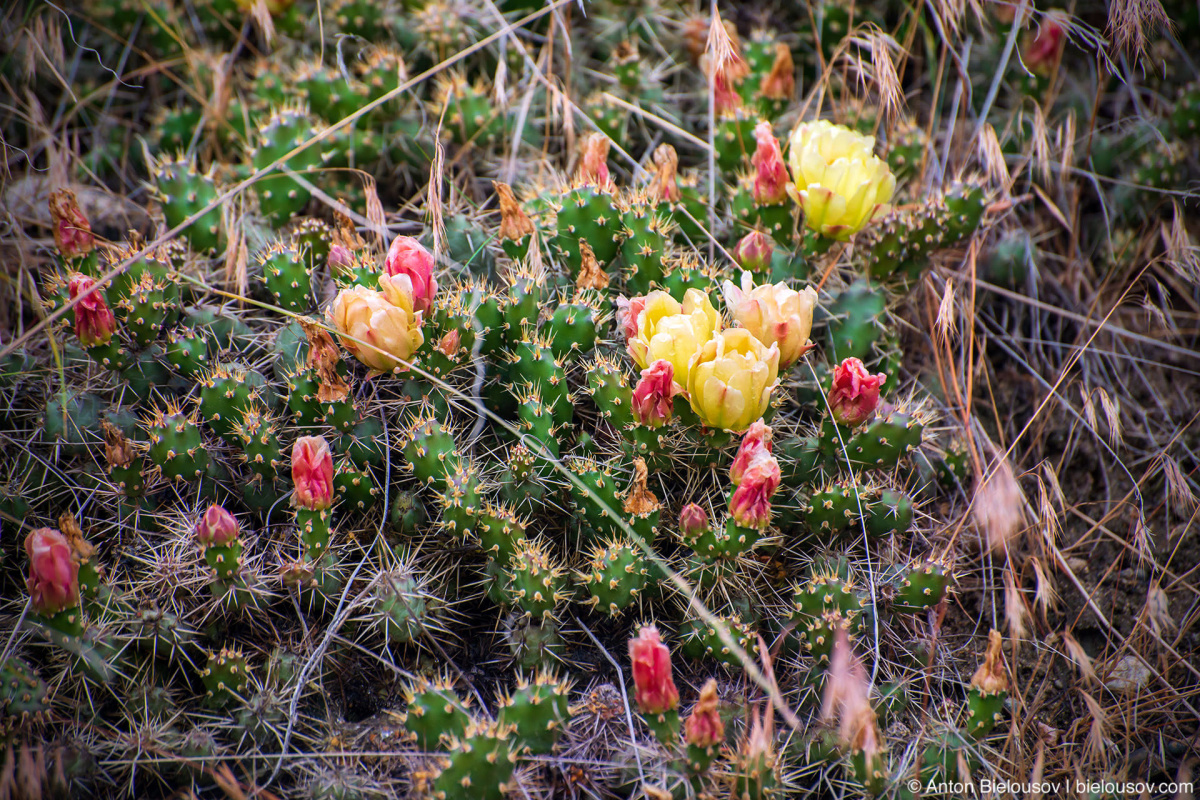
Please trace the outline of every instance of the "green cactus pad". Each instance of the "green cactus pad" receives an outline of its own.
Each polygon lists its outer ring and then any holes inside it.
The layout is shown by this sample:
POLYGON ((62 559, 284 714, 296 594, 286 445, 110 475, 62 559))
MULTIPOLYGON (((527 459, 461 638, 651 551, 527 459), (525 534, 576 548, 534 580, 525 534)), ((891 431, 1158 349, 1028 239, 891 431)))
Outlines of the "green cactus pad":
POLYGON ((11 656, 0 663, 0 718, 7 724, 44 713, 50 709, 48 687, 32 666, 15 656, 11 656))
POLYGON ((285 311, 299 314, 308 311, 312 304, 310 267, 304 251, 296 242, 286 242, 280 241, 274 243, 257 257, 263 281, 268 291, 274 299, 275 304, 285 311))
POLYGON ((509 744, 515 727, 486 721, 472 720, 461 734, 452 738, 447 745, 448 755, 439 760, 441 770, 433 784, 433 796, 439 800, 466 797, 478 798, 482 800, 503 800, 515 767, 516 756, 509 744))
POLYGON ((916 563, 900 577, 895 586, 896 593, 893 602, 893 608, 900 611, 917 612, 934 606, 945 598, 953 577, 949 570, 943 563, 936 561, 925 561, 916 563))
POLYGON ((539 756, 552 752, 555 743, 559 738, 570 715, 569 706, 570 680, 559 678, 552 670, 539 670, 531 679, 518 675, 516 688, 500 700, 498 718, 501 725, 514 725, 516 738, 523 744, 525 751, 539 756))
POLYGON ((589 592, 593 607, 610 615, 616 615, 633 604, 646 587, 649 576, 640 550, 630 542, 619 539, 592 546, 586 569, 578 576, 589 592))
POLYGON ((218 652, 210 654, 206 665, 200 669, 200 676, 210 702, 216 706, 225 706, 244 694, 248 683, 248 667, 245 657, 239 650, 222 648, 218 652))
POLYGON ((333 482, 335 495, 339 498, 340 508, 364 513, 372 509, 377 501, 380 491, 376 486, 374 478, 370 470, 357 468, 349 458, 342 458, 336 463, 333 482))
POLYGON ((205 448, 195 415, 186 415, 178 408, 169 407, 165 410, 156 410, 143 423, 149 442, 148 454, 150 461, 160 469, 164 478, 170 481, 196 481, 204 474, 210 463, 209 453, 205 448))
MULTIPOLYGON (((198 172, 194 158, 182 156, 176 159, 164 158, 156 163, 151 172, 150 188, 161 205, 168 228, 174 228, 196 213, 216 202, 221 192, 210 171, 206 173, 198 172)), ((205 253, 216 250, 222 243, 222 214, 221 205, 217 204, 180 232, 195 251, 205 253)))
MULTIPOLYGON (((735 652, 728 647, 721 639, 716 628, 698 619, 689 619, 684 622, 680 631, 680 650, 688 657, 693 659, 714 658, 725 665, 736 668, 741 667, 741 662, 735 652)), ((732 615, 718 615, 718 619, 725 625, 735 643, 745 651, 752 661, 758 662, 758 640, 754 628, 743 621, 738 614, 732 615)))
POLYGON ((552 617, 556 608, 565 598, 563 577, 566 570, 557 564, 547 542, 535 539, 526 539, 515 547, 505 569, 505 593, 515 605, 536 618, 552 617))
POLYGON ((405 727, 417 737, 417 746, 424 751, 431 751, 462 735, 470 725, 471 719, 467 704, 455 693, 452 682, 441 677, 431 680, 420 677, 405 692, 407 710, 405 727))

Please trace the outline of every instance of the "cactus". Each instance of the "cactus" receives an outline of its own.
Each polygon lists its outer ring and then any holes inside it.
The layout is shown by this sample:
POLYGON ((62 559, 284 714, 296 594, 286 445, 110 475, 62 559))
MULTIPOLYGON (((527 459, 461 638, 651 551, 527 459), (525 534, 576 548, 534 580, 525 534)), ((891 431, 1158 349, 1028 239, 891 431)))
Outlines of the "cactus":
POLYGON ((945 598, 953 577, 948 568, 940 562, 930 560, 913 564, 899 579, 895 587, 893 607, 901 611, 918 612, 935 606, 945 598))
MULTIPOLYGON (((316 136, 317 131, 305 108, 285 105, 273 111, 251 136, 253 143, 247 154, 255 170, 265 169, 277 160, 284 159, 283 165, 298 173, 311 172, 329 160, 330 152, 321 152, 322 143, 312 145, 293 157, 287 159, 287 155, 316 136)), ((269 175, 256 184, 262 213, 277 224, 284 224, 307 205, 311 196, 310 191, 290 176, 269 175)))
POLYGON ((404 727, 416 736, 418 745, 422 751, 430 751, 448 744, 465 733, 473 723, 467 705, 454 691, 452 682, 443 678, 437 678, 432 681, 419 677, 405 692, 407 711, 404 727))
POLYGON ((592 547, 586 570, 580 574, 580 579, 587 587, 593 606, 611 615, 615 615, 632 605, 646 586, 649 574, 643 563, 643 557, 635 545, 621 540, 611 540, 592 547))
MULTIPOLYGON (((710 657, 731 667, 740 667, 741 662, 737 654, 722 641, 715 626, 710 625, 699 619, 690 619, 685 621, 681 631, 681 651, 690 658, 699 659, 710 657)), ((758 647, 756 634, 752 625, 742 621, 738 614, 731 615, 719 615, 718 619, 725 626, 735 643, 753 659, 757 659, 758 647)))
POLYGON ((286 312, 301 313, 306 312, 311 305, 311 268, 307 262, 307 257, 302 248, 295 243, 276 242, 259 255, 259 265, 262 275, 262 279, 276 304, 286 312))
MULTIPOLYGON (((152 164, 150 188, 161 205, 167 226, 173 228, 180 225, 188 218, 217 201, 221 191, 210 172, 202 173, 197 170, 194 158, 180 156, 176 159, 164 158, 152 164)), ((221 206, 216 204, 180 231, 194 251, 203 252, 215 251, 222 243, 222 231, 221 206)))
POLYGON ((536 672, 531 679, 518 674, 516 688, 499 701, 499 725, 514 725, 516 738, 522 743, 525 751, 535 755, 547 754, 551 752, 570 716, 568 699, 572 684, 571 680, 559 678, 554 671, 542 669, 536 672))
POLYGON ((555 610, 566 598, 563 587, 564 568, 554 563, 547 544, 534 539, 526 539, 516 546, 505 567, 505 594, 519 607, 532 616, 545 618, 553 616, 555 610))
POLYGON ((149 441, 148 456, 152 464, 159 469, 164 478, 170 481, 193 481, 199 479, 209 467, 210 458, 203 441, 195 414, 186 414, 176 405, 168 404, 165 409, 155 409, 142 423, 149 441))
POLYGON ((262 394, 267 381, 261 374, 237 364, 218 364, 200 378, 200 407, 203 411, 206 422, 211 429, 228 442, 236 442, 234 431, 239 422, 243 420, 247 413, 262 406, 262 394))
POLYGON ((36 717, 48 711, 50 707, 48 700, 49 694, 47 685, 31 666, 19 658, 11 656, 0 662, 0 718, 5 721, 6 727, 14 721, 21 722, 30 717, 36 717))
POLYGON ((208 699, 215 706, 227 706, 244 694, 248 684, 248 668, 245 656, 238 650, 221 647, 220 651, 209 653, 207 664, 200 670, 200 676, 208 699))
POLYGON ((581 185, 570 189, 561 196, 561 203, 556 212, 557 234, 551 242, 551 247, 561 261, 569 267, 573 278, 577 278, 583 261, 580 245, 581 240, 589 245, 600 268, 606 272, 619 251, 624 236, 621 211, 616 198, 609 189, 590 185, 581 185))
POLYGON ((440 799, 467 795, 487 800, 502 800, 515 767, 516 755, 508 745, 514 726, 482 721, 471 721, 460 735, 452 738, 447 747, 448 755, 439 759, 440 770, 433 784, 433 796, 440 799))

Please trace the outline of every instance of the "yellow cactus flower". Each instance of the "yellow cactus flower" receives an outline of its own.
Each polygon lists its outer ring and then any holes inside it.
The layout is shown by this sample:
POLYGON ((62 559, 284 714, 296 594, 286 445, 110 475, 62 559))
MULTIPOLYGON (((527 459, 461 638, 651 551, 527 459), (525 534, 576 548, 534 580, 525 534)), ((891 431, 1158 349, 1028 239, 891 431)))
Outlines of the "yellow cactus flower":
POLYGON ((385 275, 379 278, 382 293, 359 285, 342 290, 326 313, 329 324, 339 332, 341 341, 348 351, 367 366, 380 372, 403 371, 424 340, 421 328, 423 321, 422 314, 413 310, 411 293, 400 290, 399 281, 385 275), (355 339, 375 346, 369 348, 355 339))
POLYGON ((721 328, 721 319, 706 293, 696 289, 688 289, 681 304, 664 291, 655 291, 646 296, 636 321, 637 328, 627 345, 631 355, 640 368, 645 369, 659 359, 670 362, 674 370, 674 381, 682 387, 687 386, 688 364, 692 357, 721 328))
POLYGON ((744 431, 763 415, 767 409, 771 393, 777 384, 779 363, 779 349, 777 345, 764 346, 747 328, 731 328, 720 332, 707 342, 692 359, 687 385, 691 407, 706 426, 733 432, 744 431))
POLYGON ((752 274, 743 271, 740 289, 732 281, 724 281, 723 288, 726 306, 732 317, 765 345, 776 344, 780 350, 779 366, 785 369, 794 363, 813 346, 809 340, 817 297, 816 291, 809 286, 799 292, 788 287, 784 282, 754 286, 752 274))
POLYGON ((788 186, 789 193, 804 210, 806 226, 833 239, 844 241, 886 211, 895 189, 895 179, 886 162, 873 154, 874 138, 824 120, 799 123, 791 134, 788 158, 794 184, 788 186))

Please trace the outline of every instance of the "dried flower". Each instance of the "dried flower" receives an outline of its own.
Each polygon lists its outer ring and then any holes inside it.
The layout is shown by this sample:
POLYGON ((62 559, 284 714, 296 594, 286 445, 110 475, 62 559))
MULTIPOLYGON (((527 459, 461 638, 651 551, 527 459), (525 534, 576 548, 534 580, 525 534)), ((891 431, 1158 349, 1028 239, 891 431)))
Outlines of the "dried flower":
POLYGON ((634 416, 640 424, 657 428, 669 421, 672 415, 673 397, 680 389, 674 382, 674 369, 671 362, 659 359, 641 372, 641 378, 632 393, 632 409, 634 416))
POLYGON ((758 95, 768 100, 779 101, 790 101, 795 95, 796 88, 795 73, 795 66, 790 48, 784 43, 780 42, 775 44, 775 57, 769 72, 762 80, 758 95))
POLYGON ((207 510, 197 524, 194 532, 196 540, 204 547, 217 546, 227 546, 238 538, 239 532, 239 523, 235 517, 218 504, 212 504, 207 510))
POLYGON ((895 189, 895 179, 886 162, 873 155, 874 138, 860 134, 844 126, 819 120, 799 123, 791 135, 789 145, 789 162, 794 183, 789 185, 788 192, 803 208, 807 227, 833 239, 844 241, 886 211, 895 189))
POLYGON ((437 291, 437 283, 434 276, 435 262, 432 254, 414 238, 406 236, 399 236, 392 242, 385 260, 385 270, 388 276, 392 276, 400 289, 411 295, 413 310, 419 313, 427 313, 432 304, 437 291))
POLYGON ((582 151, 576 176, 576 180, 579 185, 592 185, 600 187, 607 187, 610 183, 609 171, 607 165, 607 158, 611 143, 607 136, 599 132, 594 132, 585 138, 582 144, 582 151))
POLYGON ((502 241, 520 240, 534 232, 534 224, 515 197, 511 188, 508 184, 493 180, 493 186, 497 192, 499 205, 501 213, 501 222, 496 236, 502 241))
POLYGON ((992 629, 989 633, 989 641, 984 660, 974 674, 971 680, 971 686, 985 696, 1007 691, 1009 687, 1009 683, 1002 653, 1002 636, 999 631, 992 629))
POLYGON ((753 188, 753 194, 756 205, 772 205, 784 202, 787 196, 789 183, 788 174, 781 152, 779 141, 773 134, 770 122, 762 120, 755 128, 756 149, 751 162, 756 170, 753 188))
POLYGON ((25 541, 25 550, 30 562, 27 583, 32 609, 43 616, 50 616, 75 607, 79 604, 78 565, 74 559, 69 541, 60 531, 49 528, 40 528, 30 532, 25 541))
POLYGON ((110 341, 116 330, 117 322, 111 310, 107 305, 103 291, 98 287, 95 280, 83 275, 74 275, 68 286, 69 295, 72 301, 80 298, 74 307, 76 333, 82 345, 86 348, 105 344, 110 341))
POLYGON ((671 672, 670 652, 662 642, 658 629, 653 624, 640 627, 638 636, 629 641, 629 650, 636 690, 635 701, 643 714, 659 715, 675 709, 679 701, 679 695, 674 683, 671 672))
POLYGON ((53 223, 53 232, 55 243, 61 255, 65 258, 72 258, 85 255, 95 248, 95 240, 89 221, 80 208, 75 194, 69 189, 64 188, 51 193, 49 199, 49 207, 53 223))
POLYGON ((780 350, 779 365, 785 369, 797 361, 813 346, 809 339, 813 322, 813 316, 818 297, 816 291, 809 286, 801 291, 793 290, 784 283, 755 285, 751 274, 743 271, 740 290, 730 280, 724 283, 723 289, 726 305, 732 317, 765 345, 776 344, 780 350))
POLYGON ((656 148, 653 154, 653 161, 656 171, 647 189, 647 193, 652 201, 660 203, 665 202, 677 202, 683 197, 677 181, 678 156, 674 148, 669 144, 662 144, 656 148))
POLYGON ((325 438, 317 436, 302 436, 293 445, 291 459, 294 490, 291 501, 293 506, 307 510, 318 511, 330 508, 333 501, 333 468, 331 452, 325 438))
POLYGON ((767 411, 771 394, 778 382, 779 350, 775 344, 766 347, 745 328, 735 328, 721 331, 704 343, 691 361, 687 384, 692 409, 707 427, 735 432, 744 431, 767 411))
POLYGON ((831 388, 827 399, 834 420, 839 424, 852 427, 862 424, 873 416, 879 401, 880 388, 888 376, 882 373, 874 375, 868 372, 861 360, 852 357, 846 359, 835 368, 831 388))
POLYGON ((724 739, 724 725, 719 713, 719 704, 716 681, 710 678, 702 688, 698 700, 684 723, 684 734, 688 744, 701 748, 709 748, 719 745, 724 739))

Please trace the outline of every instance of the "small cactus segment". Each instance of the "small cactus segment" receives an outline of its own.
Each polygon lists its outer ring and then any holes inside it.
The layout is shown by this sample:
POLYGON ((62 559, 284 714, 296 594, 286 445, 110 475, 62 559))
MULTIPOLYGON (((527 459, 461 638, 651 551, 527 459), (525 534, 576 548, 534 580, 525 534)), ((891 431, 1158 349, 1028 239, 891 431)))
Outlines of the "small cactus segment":
POLYGON ((910 529, 913 521, 913 504, 911 499, 903 493, 888 489, 880 491, 878 495, 868 503, 866 518, 867 534, 876 538, 893 534, 905 534, 910 529))
POLYGON ((466 797, 478 798, 482 800, 503 800, 507 793, 508 785, 515 768, 516 755, 509 744, 515 727, 488 721, 473 720, 461 734, 452 738, 447 747, 448 755, 439 759, 441 769, 433 784, 433 796, 439 800, 466 797))
POLYGON ((583 185, 569 190, 562 196, 561 205, 557 212, 557 235, 551 244, 559 258, 572 272, 572 278, 578 278, 583 262, 580 242, 587 242, 601 270, 606 270, 618 254, 623 236, 622 216, 615 197, 608 188, 589 185, 583 185))
POLYGON ((572 683, 569 679, 561 679, 551 670, 539 670, 531 679, 518 675, 516 688, 500 701, 499 718, 500 725, 514 725, 516 738, 523 744, 525 751, 535 755, 550 754, 569 717, 569 694, 572 683))
MULTIPOLYGON (((680 634, 680 651, 690 658, 695 659, 713 658, 733 668, 741 667, 741 662, 737 654, 721 638, 715 625, 711 625, 699 619, 691 619, 684 622, 680 634)), ((755 663, 758 659, 758 641, 757 634, 753 626, 743 621, 739 614, 718 615, 717 619, 724 625, 733 640, 755 663)))
POLYGON ((241 448, 244 462, 251 472, 267 481, 274 479, 283 460, 281 443, 279 439, 280 423, 263 405, 251 402, 242 413, 241 420, 235 424, 231 433, 233 439, 241 448))
POLYGON ((46 684, 31 666, 16 656, 11 656, 0 663, 0 720, 6 726, 14 722, 19 722, 30 716, 36 716, 49 710, 48 689, 46 684))
POLYGON ((236 443, 235 429, 248 412, 261 407, 261 397, 266 385, 266 380, 261 374, 234 364, 216 366, 201 379, 200 406, 210 428, 228 442, 236 443))
POLYGON ((596 310, 586 302, 564 303, 559 304, 546 324, 550 348, 556 360, 576 360, 593 349, 597 340, 596 321, 596 310))
POLYGON ((919 612, 937 605, 946 597, 952 578, 950 571, 945 564, 938 561, 924 561, 915 564, 901 576, 896 586, 896 592, 892 607, 900 611, 919 612))
POLYGON ((449 73, 444 77, 439 86, 436 102, 437 106, 445 109, 445 129, 454 142, 461 146, 472 145, 482 148, 494 146, 504 136, 507 126, 507 118, 504 113, 492 100, 485 85, 481 83, 470 83, 459 74, 449 73))
POLYGON ((505 570, 505 592, 517 606, 532 616, 539 618, 553 617, 556 607, 566 598, 563 590, 565 569, 556 563, 546 542, 533 539, 529 539, 516 546, 505 570))
POLYGON ((404 454, 417 480, 424 484, 443 483, 453 470, 461 465, 454 438, 451 432, 433 417, 421 417, 414 421, 407 434, 407 441, 403 449, 404 454))
POLYGON ((806 519, 811 530, 824 536, 838 537, 860 519, 860 509, 865 512, 869 506, 869 493, 852 481, 831 483, 811 494, 806 519))
POLYGON ((520 613, 515 613, 503 619, 503 642, 516 666, 522 669, 529 670, 562 662, 566 646, 560 632, 559 623, 553 619, 538 620, 520 613))
POLYGON ((248 666, 244 656, 239 650, 222 647, 217 653, 210 653, 207 663, 200 671, 200 676, 210 702, 217 706, 225 706, 244 696, 248 682, 248 666))
POLYGON ((826 663, 831 653, 838 630, 845 630, 851 639, 863 630, 865 609, 850 578, 844 562, 816 568, 808 581, 797 586, 794 593, 792 621, 798 624, 797 631, 802 648, 820 664, 826 663))
POLYGON ((405 564, 381 575, 375 587, 367 621, 376 630, 380 632, 388 645, 401 644, 419 640, 440 631, 440 625, 435 615, 442 602, 431 593, 418 572, 405 564))
POLYGON ((620 535, 620 528, 611 514, 620 514, 622 507, 619 497, 619 492, 615 477, 610 470, 589 459, 572 459, 567 465, 581 483, 581 487, 572 482, 571 487, 571 494, 577 510, 582 514, 582 521, 585 532, 597 537, 616 536, 620 535))
POLYGON ((592 546, 587 568, 580 576, 590 595, 594 607, 610 615, 614 615, 631 606, 646 587, 648 576, 641 554, 632 543, 620 539, 592 546))
POLYGON ((885 310, 886 302, 883 294, 872 289, 860 282, 849 287, 837 295, 829 306, 828 345, 833 358, 838 361, 852 356, 869 363, 873 345, 882 332, 878 320, 885 310))
POLYGON ((523 384, 535 390, 549 411, 555 426, 560 426, 570 422, 573 415, 573 407, 563 363, 555 357, 549 341, 535 336, 525 336, 515 344, 512 351, 511 374, 518 385, 523 384))
POLYGON ((735 173, 747 165, 755 150, 754 129, 759 120, 756 115, 740 107, 718 120, 714 141, 718 166, 728 174, 735 173))
POLYGON ((379 492, 375 485, 374 477, 369 469, 359 469, 349 458, 342 458, 336 463, 334 477, 334 492, 339 499, 340 507, 351 511, 364 512, 369 511, 376 503, 379 492))
POLYGON ((320 384, 316 370, 298 366, 296 370, 287 376, 288 396, 288 406, 297 425, 302 428, 309 428, 322 424, 325 420, 325 409, 318 399, 320 384))
POLYGON ((128 290, 115 305, 116 314, 124 324, 122 329, 139 348, 148 348, 164 328, 173 322, 176 312, 167 289, 167 278, 157 276, 147 269, 137 281, 129 284, 128 290))
POLYGON ((473 464, 467 462, 454 465, 444 482, 445 491, 437 495, 438 503, 441 509, 441 523, 448 535, 460 540, 472 536, 477 530, 482 504, 480 493, 480 484, 477 469, 473 464))
POLYGON ((488 505, 484 509, 476 529, 483 551, 499 563, 506 564, 523 545, 525 541, 525 524, 507 507, 488 505))
POLYGON ((213 339, 202 329, 176 328, 168 334, 165 350, 166 359, 182 377, 196 379, 209 368, 210 354, 214 348, 213 339))
POLYGON ((407 710, 405 725, 406 729, 416 735, 419 748, 424 751, 431 751, 445 744, 444 740, 453 740, 463 735, 471 724, 471 716, 467 706, 454 691, 452 682, 443 678, 437 678, 432 681, 419 676, 415 683, 405 691, 407 710))
POLYGON ((658 203, 642 191, 634 194, 626 202, 626 206, 621 218, 624 229, 620 250, 625 267, 627 293, 633 295, 643 295, 661 286, 665 272, 663 260, 670 237, 669 217, 663 217, 658 212, 658 203))
MULTIPOLYGON (((252 136, 253 146, 249 154, 253 169, 263 170, 281 159, 284 166, 298 173, 309 172, 322 165, 329 158, 321 153, 322 142, 313 144, 291 158, 286 158, 293 150, 304 145, 316 136, 317 130, 307 112, 301 108, 285 106, 273 112, 252 136)), ((271 174, 254 184, 258 190, 260 207, 264 215, 279 225, 287 223, 292 216, 302 211, 312 197, 310 191, 288 175, 271 174)))
POLYGON ((607 356, 600 356, 587 368, 588 380, 588 390, 602 417, 606 418, 619 431, 633 424, 632 401, 632 390, 619 362, 607 356))
POLYGON ((306 562, 317 563, 321 561, 322 557, 328 550, 331 538, 330 513, 327 509, 317 510, 298 508, 295 514, 297 528, 304 551, 306 562))
POLYGON ((158 467, 164 478, 170 481, 193 481, 199 479, 206 471, 210 463, 209 453, 205 448, 195 415, 186 415, 176 406, 168 406, 167 410, 155 410, 143 424, 149 440, 148 455, 152 464, 158 467))
POLYGON ((201 214, 198 219, 184 228, 181 233, 195 251, 205 253, 218 249, 222 243, 221 224, 222 213, 220 204, 215 204, 220 195, 220 190, 210 172, 202 173, 197 170, 194 158, 182 156, 176 159, 164 158, 152 167, 150 187, 161 205, 168 228, 175 228, 193 215, 212 205, 209 209, 201 214))
POLYGON ((285 311, 299 314, 308 311, 312 304, 311 285, 311 275, 305 252, 296 242, 281 242, 273 244, 259 256, 259 263, 264 283, 278 306, 285 311))
POLYGON ((967 702, 967 733, 977 740, 985 737, 1001 718, 1001 713, 1008 694, 1009 681, 1002 653, 1002 636, 997 630, 991 630, 989 634, 989 643, 984 660, 973 676, 967 702))

